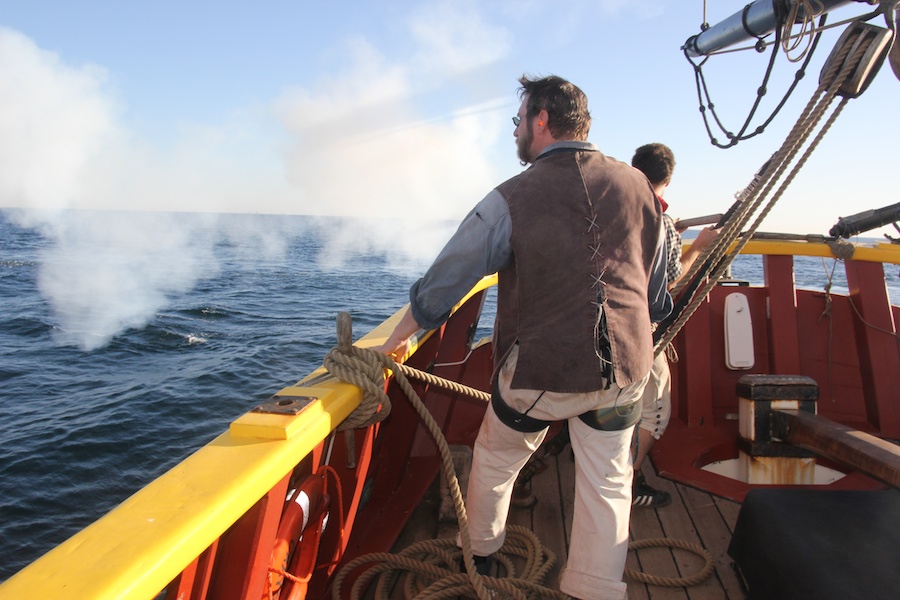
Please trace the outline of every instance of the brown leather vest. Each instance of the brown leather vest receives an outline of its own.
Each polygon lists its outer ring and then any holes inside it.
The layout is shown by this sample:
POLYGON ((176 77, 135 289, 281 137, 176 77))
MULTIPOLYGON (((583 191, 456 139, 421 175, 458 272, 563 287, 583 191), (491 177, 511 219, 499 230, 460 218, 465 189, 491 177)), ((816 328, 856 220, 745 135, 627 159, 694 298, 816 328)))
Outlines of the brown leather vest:
POLYGON ((540 157, 530 168, 496 188, 508 203, 512 223, 511 244, 514 257, 511 265, 499 273, 498 309, 495 327, 495 375, 515 343, 519 342, 519 357, 512 387, 560 392, 588 392, 604 388, 608 382, 601 376, 598 289, 606 319, 615 382, 621 387, 645 377, 653 361, 652 339, 648 302, 649 273, 659 237, 661 213, 656 197, 645 176, 630 166, 596 151, 559 149, 540 157))

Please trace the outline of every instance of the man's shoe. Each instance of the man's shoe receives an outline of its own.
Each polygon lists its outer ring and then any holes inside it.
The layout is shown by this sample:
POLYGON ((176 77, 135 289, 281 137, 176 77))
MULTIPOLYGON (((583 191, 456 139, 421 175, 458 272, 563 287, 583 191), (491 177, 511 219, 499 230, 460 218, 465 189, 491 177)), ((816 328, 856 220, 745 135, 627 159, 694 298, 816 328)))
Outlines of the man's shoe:
MULTIPOLYGON (((479 575, 486 576, 492 575, 494 560, 493 556, 483 556, 473 555, 476 571, 479 575)), ((466 572, 464 558, 460 558, 460 571, 464 573, 466 572)))
POLYGON ((669 493, 665 491, 656 489, 647 484, 645 478, 642 474, 637 474, 634 479, 633 490, 632 506, 640 508, 657 508, 671 504, 671 497, 669 493))

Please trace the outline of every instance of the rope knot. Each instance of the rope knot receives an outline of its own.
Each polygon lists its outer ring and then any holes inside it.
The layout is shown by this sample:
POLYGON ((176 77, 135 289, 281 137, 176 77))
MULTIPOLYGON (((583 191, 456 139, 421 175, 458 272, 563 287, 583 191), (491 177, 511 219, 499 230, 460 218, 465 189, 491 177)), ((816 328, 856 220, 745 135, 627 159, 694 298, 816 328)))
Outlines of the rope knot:
POLYGON ((391 402, 385 391, 385 370, 393 361, 374 351, 360 348, 352 345, 352 323, 349 313, 342 312, 338 314, 337 325, 338 344, 324 357, 323 366, 336 378, 356 386, 363 391, 364 397, 360 404, 337 428, 342 431, 357 428, 363 428, 381 421, 389 415, 391 410, 391 402))
POLYGON ((836 239, 834 240, 827 240, 826 243, 830 248, 835 257, 842 260, 848 260, 852 258, 855 250, 854 245, 844 240, 836 239))

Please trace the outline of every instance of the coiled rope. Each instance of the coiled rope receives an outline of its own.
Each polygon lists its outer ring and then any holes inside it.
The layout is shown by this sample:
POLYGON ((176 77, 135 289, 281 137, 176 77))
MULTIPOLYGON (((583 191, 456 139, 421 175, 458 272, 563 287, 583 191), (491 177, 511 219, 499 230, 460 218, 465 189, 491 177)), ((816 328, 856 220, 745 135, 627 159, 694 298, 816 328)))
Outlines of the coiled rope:
MULTIPOLYGON (((332 594, 335 600, 340 599, 344 579, 358 568, 370 565, 351 587, 351 599, 358 600, 376 581, 375 600, 385 600, 400 577, 405 574, 404 589, 407 598, 435 600, 462 596, 488 600, 494 597, 491 590, 504 592, 512 598, 524 600, 536 594, 543 599, 569 599, 568 595, 542 586, 542 582, 557 560, 554 553, 543 546, 534 534, 522 527, 509 524, 504 545, 494 556, 504 566, 507 576, 502 578, 487 577, 476 573, 468 530, 466 511, 449 447, 439 427, 409 382, 413 378, 485 401, 491 400, 488 393, 397 363, 382 353, 352 345, 352 322, 348 313, 342 312, 337 317, 338 344, 325 356, 324 365, 332 375, 363 390, 364 396, 359 408, 345 420, 363 427, 381 420, 390 412, 390 401, 385 391, 384 369, 392 370, 395 380, 405 394, 438 445, 444 475, 447 481, 459 524, 462 555, 467 573, 458 572, 460 552, 453 539, 426 540, 413 545, 398 554, 376 553, 357 558, 343 567, 335 577, 332 594), (526 558, 523 574, 517 576, 512 557, 526 558)), ((695 585, 706 579, 714 569, 711 555, 702 547, 678 540, 655 538, 630 542, 629 548, 634 550, 656 546, 684 549, 699 555, 707 561, 702 570, 693 576, 682 578, 658 577, 630 569, 625 570, 625 576, 648 584, 675 587, 695 585)))
MULTIPOLYGON (((448 444, 438 426, 410 383, 407 374, 415 370, 396 363, 384 354, 352 345, 352 326, 349 314, 342 312, 337 318, 338 345, 329 352, 324 361, 326 369, 341 380, 361 388, 365 393, 359 409, 360 416, 349 415, 353 422, 377 422, 385 406, 391 406, 384 388, 384 368, 393 371, 395 380, 407 397, 438 446, 444 475, 447 480, 459 524, 462 553, 466 569, 465 575, 431 565, 424 571, 443 577, 423 591, 417 598, 448 598, 473 592, 478 600, 491 600, 490 590, 504 591, 514 598, 525 600, 527 591, 535 591, 541 582, 510 578, 499 579, 479 575, 476 571, 470 542, 466 512, 448 444), (373 378, 376 365, 382 372, 373 378)), ((484 392, 435 377, 433 383, 487 400, 490 396, 484 392)), ((333 598, 339 599, 343 580, 358 564, 353 561, 340 570, 333 585, 333 598)), ((542 577, 551 569, 555 558, 545 550, 540 553, 545 563, 544 567, 534 569, 533 573, 542 577)), ((370 577, 359 578, 353 587, 351 598, 357 599, 364 590, 363 585, 369 583, 370 577)), ((541 588, 542 597, 566 599, 566 595, 547 588, 541 588)), ((449 566, 454 564, 452 557, 445 552, 443 563, 449 566)), ((378 553, 379 561, 391 555, 378 553)), ((426 575, 417 567, 416 572, 421 576, 426 575)), ((541 547, 539 542, 531 547, 541 547)), ((383 567, 374 567, 377 572, 383 567)), ((385 583, 378 587, 389 587, 385 583)))
POLYGON ((641 549, 656 547, 664 547, 680 549, 693 553, 704 559, 706 564, 696 574, 685 577, 661 577, 627 568, 625 570, 625 576, 643 583, 665 587, 689 587, 703 582, 712 574, 714 567, 713 557, 706 549, 699 545, 676 539, 666 538, 648 538, 639 540, 634 540, 629 543, 629 550, 634 551, 641 549))

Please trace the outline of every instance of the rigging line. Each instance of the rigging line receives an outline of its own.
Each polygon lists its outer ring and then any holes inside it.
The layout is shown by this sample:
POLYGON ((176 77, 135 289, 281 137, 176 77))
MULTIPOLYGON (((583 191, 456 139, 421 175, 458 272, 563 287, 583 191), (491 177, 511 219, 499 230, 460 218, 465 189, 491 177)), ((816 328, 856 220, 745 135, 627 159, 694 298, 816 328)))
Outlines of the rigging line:
POLYGON ((740 207, 723 226, 723 230, 717 238, 717 242, 709 247, 699 256, 687 274, 673 292, 677 294, 697 272, 701 270, 708 257, 726 247, 726 238, 730 238, 727 243, 729 244, 737 237, 735 230, 743 226, 747 219, 738 218, 750 209, 752 200, 757 197, 759 187, 772 176, 772 172, 780 163, 788 150, 788 143, 794 140, 795 146, 804 129, 809 130, 808 122, 816 110, 816 105, 820 96, 827 90, 827 83, 833 80, 834 74, 850 50, 851 44, 847 43, 839 50, 838 55, 824 75, 822 81, 797 120, 780 148, 753 178, 751 182, 738 196, 740 207))
MULTIPOLYGON (((742 129, 735 140, 719 119, 709 95, 702 69, 703 63, 695 66, 695 79, 702 79, 703 89, 713 115, 719 127, 732 141, 726 145, 719 144, 712 133, 705 115, 706 107, 702 105, 702 97, 698 86, 698 97, 701 103, 701 110, 708 136, 713 144, 724 149, 734 146, 740 141, 749 139, 764 132, 778 114, 792 95, 801 80, 805 77, 806 71, 822 36, 820 31, 813 37, 803 64, 797 71, 791 84, 779 102, 764 122, 756 128, 754 132, 748 135, 744 134, 761 100, 761 96, 766 93, 768 80, 771 74, 776 53, 774 48, 767 71, 762 84, 758 89, 757 100, 742 129)), ((827 15, 821 15, 819 23, 820 27, 827 21, 827 15)))
MULTIPOLYGON (((782 195, 829 129, 850 98, 844 97, 828 120, 788 177, 770 201, 749 231, 744 233, 734 250, 723 258, 715 267, 707 282, 698 293, 690 297, 690 301, 674 322, 655 345, 655 354, 659 353, 664 345, 670 342, 716 285, 736 257, 748 243, 767 215, 782 195)), ((781 176, 788 165, 793 159, 803 142, 793 144, 791 152, 754 206, 753 210, 746 213, 742 221, 746 222, 781 176)), ((819 121, 841 86, 834 84, 819 104, 812 119, 813 125, 819 121)), ((846 79, 855 68, 856 62, 865 52, 866 47, 862 46, 854 53, 853 60, 846 63, 841 71, 839 81, 846 79)), ((811 128, 807 128, 802 140, 809 136, 811 128)), ((832 64, 829 74, 836 68, 832 64)), ((783 148, 791 141, 789 137, 783 148)), ((826 76, 822 81, 829 81, 826 76)))
POLYGON ((900 348, 900 334, 894 332, 872 324, 870 323, 863 317, 858 308, 853 301, 852 297, 848 296, 849 302, 855 313, 862 323, 868 327, 874 330, 885 334, 895 338, 898 344, 900 348))
POLYGON ((759 187, 769 175, 771 158, 762 169, 756 173, 748 186, 737 195, 738 199, 726 215, 721 225, 720 232, 713 243, 704 250, 685 275, 672 290, 672 295, 678 299, 671 315, 662 325, 675 319, 691 298, 702 280, 709 275, 715 262, 719 260, 736 237, 740 222, 740 213, 748 210, 751 205, 751 200, 758 191, 759 187))
MULTIPOLYGON (((822 92, 820 87, 809 102, 780 149, 773 155, 755 175, 748 186, 738 194, 737 206, 727 217, 715 242, 704 250, 692 266, 688 273, 679 283, 672 292, 676 295, 690 284, 695 288, 686 294, 693 294, 700 279, 707 277, 713 269, 714 261, 720 260, 728 248, 739 235, 740 229, 748 221, 747 213, 756 209, 754 201, 759 195, 761 186, 772 177, 778 164, 783 161, 787 142, 801 132, 801 124, 808 119, 817 97, 822 92)), ((684 301, 679 298, 679 304, 684 301)))
POLYGON ((813 34, 815 27, 814 23, 815 17, 823 13, 825 9, 824 5, 818 0, 798 0, 791 5, 783 26, 784 30, 781 45, 787 59, 791 62, 798 62, 804 58, 811 46, 813 34), (790 33, 798 19, 802 5, 803 11, 799 35, 794 36, 790 33), (807 46, 798 56, 792 57, 791 52, 798 49, 808 35, 807 46), (815 10, 812 6, 813 2, 819 6, 815 10))
MULTIPOLYGON (((700 69, 706 60, 706 58, 700 63, 699 67, 695 65, 694 76, 695 74, 695 83, 698 99, 702 98, 701 86, 705 89, 705 80, 702 79, 702 72, 700 69)), ((707 108, 701 100, 699 108, 706 131, 710 140, 714 140, 714 135, 705 114, 707 108)), ((693 64, 689 56, 687 60, 693 64)), ((720 129, 724 128, 719 124, 720 129)), ((685 54, 687 56, 686 51, 685 54)))
MULTIPOLYGON (((831 66, 823 78, 823 84, 819 87, 826 92, 813 111, 809 123, 796 143, 789 159, 785 163, 777 177, 771 181, 763 196, 764 197, 775 184, 781 175, 814 128, 818 123, 840 89, 840 83, 848 79, 855 70, 866 51, 866 46, 860 44, 849 61, 843 61, 852 45, 846 44, 847 51, 838 55, 841 60, 836 60, 831 66), (837 70, 837 65, 843 65, 836 78, 832 79, 828 77, 837 70)), ((849 99, 844 96, 838 106, 826 122, 779 189, 748 232, 750 236, 757 231, 777 200, 781 196, 811 155, 843 109, 849 99)), ((749 237, 738 247, 742 248, 749 241, 749 237)), ((762 202, 761 197, 758 204, 762 202)))
MULTIPOLYGON (((827 13, 821 14, 819 25, 810 27, 813 18, 821 11, 812 8, 810 2, 814 1, 821 7, 819 0, 802 0, 806 6, 801 33, 790 35, 790 19, 785 19, 784 26, 775 27, 776 39, 775 44, 780 45, 779 37, 784 37, 785 54, 790 62, 798 62, 801 58, 805 59, 803 66, 795 74, 794 80, 782 99, 767 119, 752 134, 744 135, 765 91, 776 51, 774 52, 762 84, 758 89, 757 100, 738 136, 733 136, 721 122, 712 103, 702 70, 702 67, 708 57, 723 52, 712 52, 706 55, 703 61, 697 64, 688 56, 687 48, 683 47, 686 56, 695 70, 695 77, 698 81, 697 90, 701 113, 708 136, 713 144, 722 149, 730 148, 739 142, 756 136, 764 131, 783 107, 801 79, 805 76, 805 71, 815 50, 822 32, 843 24, 868 21, 880 14, 884 14, 886 19, 890 21, 888 11, 893 12, 900 3, 896 0, 884 0, 873 12, 825 26, 827 13), (704 103, 704 95, 718 127, 731 141, 727 144, 720 144, 713 134, 706 113, 707 107, 704 103), (797 47, 804 36, 810 39, 808 46, 800 56, 794 58, 789 55, 789 40, 795 38, 799 41, 793 47, 797 47)), ((756 49, 762 51, 767 43, 760 37, 756 49)))
MULTIPOLYGON (((763 96, 767 93, 767 85, 773 71, 774 63, 777 56, 777 51, 773 50, 765 73, 761 84, 757 89, 757 94, 752 107, 746 119, 737 136, 733 135, 724 127, 719 119, 712 102, 706 84, 705 77, 701 71, 700 76, 703 81, 704 93, 709 107, 717 123, 722 131, 730 140, 728 146, 722 146, 715 140, 711 140, 713 144, 723 149, 729 147, 733 146, 743 139, 743 135, 749 126, 755 113, 758 108, 763 96)), ((776 48, 780 38, 780 31, 776 30, 776 48)))
MULTIPOLYGON (((705 289, 702 297, 705 297, 731 264, 736 257, 751 239, 754 234, 805 164, 846 104, 848 99, 844 98, 826 122, 816 137, 798 161, 783 183, 764 208, 752 226, 742 236, 740 241, 732 253, 728 254, 725 258, 717 267, 710 279, 709 289, 705 289)), ((818 122, 833 99, 833 94, 823 100, 822 107, 814 122, 818 122)), ((792 161, 797 152, 793 152, 791 156, 785 163, 785 167, 792 161)), ((773 179, 769 188, 780 178, 780 175, 773 179)), ((769 192, 768 188, 762 198, 769 192)))
MULTIPOLYGON (((757 231, 762 223, 774 206, 775 202, 780 198, 807 161, 843 110, 850 98, 844 97, 827 120, 820 131, 799 160, 792 171, 785 180, 773 198, 760 214, 749 231, 751 235, 757 231)), ((823 107, 822 114, 826 110, 834 98, 833 94, 822 101, 826 103, 823 107)))
MULTIPOLYGON (((812 58, 820 40, 820 34, 816 34, 813 39, 811 48, 806 57, 802 66, 796 71, 793 81, 780 101, 772 111, 767 119, 755 129, 754 133, 742 137, 742 141, 756 136, 764 132, 778 114, 792 95, 800 81, 805 77, 807 68, 812 58)), ((823 15, 821 19, 823 23, 826 17, 823 15)))
MULTIPOLYGON (((817 322, 823 317, 828 317, 828 342, 826 351, 827 357, 827 377, 832 404, 835 402, 833 387, 832 367, 833 363, 833 327, 834 321, 831 317, 832 298, 831 291, 837 262, 836 258, 833 262, 830 274, 826 268, 827 283, 824 287, 825 299, 825 307, 817 322)), ((823 267, 825 261, 823 256, 823 267)))
MULTIPOLYGON (((827 87, 828 82, 834 82, 831 76, 849 52, 851 44, 845 44, 839 53, 839 58, 830 67, 818 89, 782 146, 762 171, 764 175, 757 184, 768 180, 767 186, 749 207, 745 205, 742 210, 735 214, 733 223, 725 235, 731 238, 727 240, 729 245, 737 237, 736 230, 740 230, 758 208, 780 178, 828 107, 841 86, 827 87), (817 97, 822 96, 823 92, 827 92, 818 102, 817 97), (774 167, 775 173, 771 174, 774 167)), ((855 61, 845 63, 839 78, 840 82, 847 78, 854 67, 855 61)), ((782 186, 774 200, 776 201, 796 174, 796 168, 789 180, 782 186)), ((748 235, 733 255, 731 260, 750 239, 748 235)), ((758 220, 748 234, 752 235, 762 222, 758 220)), ((858 59, 864 51, 861 46, 853 59, 858 59)), ((800 166, 806 161, 811 151, 809 149, 800 166)), ((753 198, 753 194, 747 194, 747 204, 753 198)), ((722 244, 716 247, 721 251, 725 244, 725 239, 722 244)), ((825 130, 830 127, 836 115, 830 121, 825 130)), ((772 201, 763 218, 773 204, 772 201)), ((819 135, 820 140, 824 132, 819 135)))
POLYGON ((828 107, 840 88, 838 83, 848 78, 865 52, 867 46, 859 45, 850 61, 844 61, 852 46, 851 40, 858 39, 859 34, 850 37, 839 49, 836 58, 830 65, 819 86, 789 135, 774 156, 762 169, 759 178, 755 177, 743 195, 743 204, 713 244, 704 251, 689 271, 691 289, 685 292, 678 302, 675 310, 662 324, 660 337, 654 336, 654 354, 658 354, 671 341, 708 295, 736 257, 751 239, 753 234, 830 127, 849 98, 845 98, 789 177, 776 194, 749 232, 743 235, 736 248, 726 255, 726 251, 737 238, 738 232, 755 212, 780 178, 828 107), (761 195, 751 202, 756 186, 769 180, 761 195), (708 281, 698 292, 698 288, 708 275, 708 281), (833 77, 841 65, 840 74, 833 77))
MULTIPOLYGON (((812 40, 811 47, 801 68, 795 73, 794 80, 781 100, 765 122, 757 128, 757 134, 766 128, 774 119, 786 103, 803 77, 805 78, 806 70, 816 50, 821 37, 821 33, 817 33, 812 40)), ((820 18, 820 23, 824 23, 826 19, 825 14, 820 18)))

